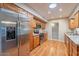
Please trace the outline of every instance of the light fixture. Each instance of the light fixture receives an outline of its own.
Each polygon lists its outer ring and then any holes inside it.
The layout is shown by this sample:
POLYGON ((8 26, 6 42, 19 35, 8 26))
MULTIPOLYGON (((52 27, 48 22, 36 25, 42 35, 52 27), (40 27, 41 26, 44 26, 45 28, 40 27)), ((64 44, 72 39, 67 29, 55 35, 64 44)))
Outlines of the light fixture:
POLYGON ((51 11, 48 11, 48 14, 51 14, 51 11))
POLYGON ((62 16, 63 15, 58 16, 61 18, 62 16))
POLYGON ((59 10, 61 13, 63 11, 61 7, 59 10))
POLYGON ((1 23, 8 24, 16 24, 16 22, 6 21, 1 21, 1 23))
POLYGON ((55 3, 51 4, 50 3, 49 8, 54 8, 58 5, 55 3))
POLYGON ((54 27, 56 25, 53 23, 51 23, 51 26, 54 27))
POLYGON ((74 22, 73 18, 71 21, 72 22, 74 22))

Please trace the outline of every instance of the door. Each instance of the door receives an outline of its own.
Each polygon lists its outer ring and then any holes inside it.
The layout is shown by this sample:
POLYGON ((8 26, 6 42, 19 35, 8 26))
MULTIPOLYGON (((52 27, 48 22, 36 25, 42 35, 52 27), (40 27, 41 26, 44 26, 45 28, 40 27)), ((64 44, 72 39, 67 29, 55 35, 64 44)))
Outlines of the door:
POLYGON ((58 39, 59 35, 58 36, 59 32, 59 23, 54 23, 52 27, 52 39, 58 39))
POLYGON ((2 8, 0 10, 0 55, 4 56, 3 55, 13 56, 17 56, 18 54, 18 47, 17 36, 17 32, 16 31, 17 27, 16 24, 17 26, 18 14, 10 10, 9 10, 2 8))
POLYGON ((19 20, 18 33, 19 46, 19 54, 20 56, 24 56, 29 55, 29 35, 30 29, 29 24, 28 17, 23 14, 20 13, 19 16, 19 20))

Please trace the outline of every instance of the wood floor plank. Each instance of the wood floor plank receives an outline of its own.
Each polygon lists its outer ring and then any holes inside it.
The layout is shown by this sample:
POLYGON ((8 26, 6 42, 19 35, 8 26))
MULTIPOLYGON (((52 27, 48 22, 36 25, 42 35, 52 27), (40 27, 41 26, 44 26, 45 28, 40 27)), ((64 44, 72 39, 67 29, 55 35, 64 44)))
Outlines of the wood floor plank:
POLYGON ((49 40, 45 42, 36 48, 32 51, 30 52, 30 56, 67 56, 67 50, 65 44, 63 42, 51 40, 49 40))

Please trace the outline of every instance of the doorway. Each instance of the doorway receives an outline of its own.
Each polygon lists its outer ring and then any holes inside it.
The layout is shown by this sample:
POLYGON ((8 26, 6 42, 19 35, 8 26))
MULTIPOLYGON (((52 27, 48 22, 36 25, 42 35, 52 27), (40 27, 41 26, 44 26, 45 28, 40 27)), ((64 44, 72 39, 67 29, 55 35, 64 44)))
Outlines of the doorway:
POLYGON ((52 39, 59 39, 59 23, 53 23, 52 30, 52 39))

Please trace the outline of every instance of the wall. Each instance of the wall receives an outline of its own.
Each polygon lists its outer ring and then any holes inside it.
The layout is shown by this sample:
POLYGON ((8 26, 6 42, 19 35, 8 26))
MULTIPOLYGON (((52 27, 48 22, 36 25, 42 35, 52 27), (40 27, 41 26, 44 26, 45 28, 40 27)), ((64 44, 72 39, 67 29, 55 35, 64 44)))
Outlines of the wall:
POLYGON ((52 37, 52 28, 51 23, 59 23, 59 39, 57 40, 64 41, 64 33, 68 31, 68 20, 66 19, 61 19, 59 20, 53 20, 48 22, 47 25, 46 29, 48 33, 48 39, 50 40, 54 39, 52 37))

